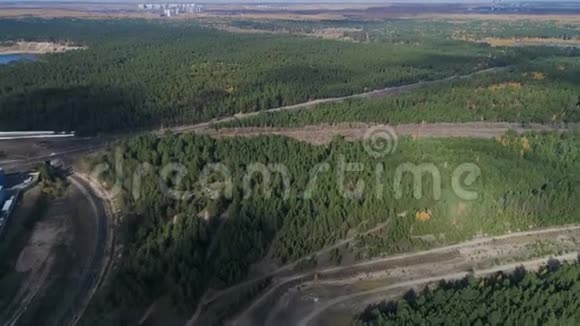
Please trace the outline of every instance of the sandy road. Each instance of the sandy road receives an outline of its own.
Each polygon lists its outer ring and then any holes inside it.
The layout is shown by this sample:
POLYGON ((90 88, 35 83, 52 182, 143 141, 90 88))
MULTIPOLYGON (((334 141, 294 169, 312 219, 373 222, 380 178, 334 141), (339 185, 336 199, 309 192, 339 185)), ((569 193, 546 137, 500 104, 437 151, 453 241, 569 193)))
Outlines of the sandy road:
POLYGON ((266 135, 274 135, 283 136, 314 144, 325 144, 331 142, 336 136, 342 136, 349 140, 363 139, 367 136, 369 131, 387 129, 392 130, 398 136, 411 136, 417 138, 455 137, 464 138, 496 138, 511 130, 519 134, 530 132, 569 132, 580 131, 580 124, 576 123, 561 125, 526 124, 501 122, 467 122, 465 123, 433 123, 392 125, 357 123, 345 123, 333 125, 326 124, 289 128, 252 127, 240 128, 207 129, 199 132, 218 138, 229 137, 254 137, 266 135))
MULTIPOLYGON (((369 290, 338 297, 323 304, 302 318, 297 324, 299 326, 308 326, 322 313, 331 307, 366 295, 379 294, 386 291, 402 288, 413 288, 442 280, 450 281, 457 280, 467 277, 471 273, 467 272, 457 272, 437 276, 401 282, 369 290)), ((528 261, 507 264, 488 269, 474 271, 473 275, 477 277, 482 277, 499 272, 509 272, 514 270, 519 267, 523 266, 527 271, 536 270, 541 266, 545 264, 548 259, 555 259, 561 261, 567 261, 569 262, 577 260, 579 252, 574 252, 555 257, 548 256, 528 261)))
POLYGON ((411 84, 385 88, 347 96, 326 98, 313 100, 302 103, 264 110, 255 112, 235 114, 236 115, 221 118, 217 118, 210 121, 196 124, 173 127, 157 132, 162 133, 166 131, 174 133, 183 133, 201 131, 209 128, 213 125, 251 117, 264 113, 269 113, 298 110, 309 108, 314 108, 319 105, 324 104, 340 102, 353 99, 370 98, 378 98, 396 95, 400 93, 414 90, 419 88, 448 82, 458 80, 464 80, 480 74, 493 73, 508 70, 509 66, 505 67, 497 67, 489 68, 464 75, 456 75, 437 80, 429 81, 421 81, 411 84))
POLYGON ((113 217, 104 197, 100 194, 99 189, 95 189, 93 184, 80 174, 75 173, 68 178, 70 182, 78 188, 90 203, 91 209, 96 220, 96 243, 87 268, 83 271, 81 279, 79 281, 79 290, 77 294, 77 299, 74 305, 70 307, 62 321, 62 325, 76 325, 82 316, 98 287, 106 269, 106 264, 108 260, 107 251, 112 252, 108 245, 111 243, 111 235, 109 232, 113 217))
MULTIPOLYGON (((108 231, 109 215, 102 200, 96 195, 89 184, 77 175, 68 176, 68 181, 86 198, 89 204, 88 208, 96 220, 96 234, 97 234, 95 246, 92 251, 93 252, 79 278, 76 299, 67 310, 60 320, 59 325, 74 325, 82 315, 95 290, 102 272, 105 259, 106 247, 107 239, 109 238, 108 231)), ((18 299, 18 306, 3 325, 17 325, 20 318, 27 310, 30 305, 45 286, 45 284, 49 279, 50 268, 43 268, 42 274, 37 277, 32 287, 26 290, 26 294, 20 299, 18 299)))
MULTIPOLYGON (((371 234, 380 230, 388 226, 390 220, 388 221, 377 225, 371 229, 364 232, 358 233, 349 237, 339 241, 334 244, 321 249, 305 257, 296 260, 290 263, 280 267, 266 275, 251 279, 243 282, 221 291, 212 294, 211 296, 202 298, 201 302, 198 306, 197 310, 187 323, 188 326, 192 326, 196 324, 198 318, 203 311, 204 306, 208 306, 221 297, 233 295, 238 291, 257 282, 263 281, 270 277, 289 271, 296 267, 297 265, 313 256, 317 256, 328 253, 332 250, 339 248, 354 241, 357 237, 371 234)), ((308 273, 306 273, 287 279, 288 282, 296 280, 308 275, 308 273)), ((257 305, 256 301, 253 305, 257 305)))
MULTIPOLYGON (((315 272, 318 274, 326 274, 363 268, 382 264, 386 262, 397 261, 407 259, 427 257, 430 255, 438 254, 461 249, 488 244, 498 241, 529 236, 535 236, 553 233, 561 233, 580 230, 580 225, 567 225, 569 226, 557 227, 519 232, 493 237, 488 237, 480 238, 448 246, 440 247, 424 251, 390 256, 366 261, 347 266, 343 266, 331 267, 314 271, 283 277, 280 279, 265 292, 255 299, 251 305, 239 314, 230 323, 234 325, 252 325, 252 315, 258 307, 266 302, 273 296, 299 284, 306 282, 315 272)), ((196 320, 191 319, 188 325, 195 325, 196 320)), ((226 293, 230 296, 234 293, 226 293)), ((443 277, 437 276, 438 280, 443 277)))

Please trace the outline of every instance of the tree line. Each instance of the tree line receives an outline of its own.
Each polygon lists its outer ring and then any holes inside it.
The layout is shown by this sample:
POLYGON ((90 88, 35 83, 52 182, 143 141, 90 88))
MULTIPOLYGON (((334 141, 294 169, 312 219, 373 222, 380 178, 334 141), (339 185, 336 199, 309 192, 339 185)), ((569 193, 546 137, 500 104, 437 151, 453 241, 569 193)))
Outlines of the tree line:
POLYGON ((580 66, 576 56, 534 60, 520 64, 507 71, 476 75, 467 80, 455 81, 436 85, 432 85, 407 93, 391 96, 381 99, 359 99, 329 104, 323 104, 313 109, 265 113, 220 124, 214 124, 215 128, 230 127, 293 127, 323 123, 332 124, 358 122, 399 124, 404 123, 439 122, 469 122, 476 121, 538 123, 552 124, 580 122, 580 93, 577 88, 580 83, 580 66))
POLYGON ((348 95, 374 89, 436 79, 512 62, 531 55, 519 49, 505 51, 482 45, 457 42, 450 44, 444 39, 439 40, 444 46, 429 44, 389 44, 381 42, 357 43, 279 35, 229 33, 203 27, 192 21, 171 22, 136 20, 111 20, 37 19, 28 18, 15 20, 0 20, 0 42, 17 40, 67 42, 86 46, 86 49, 63 53, 42 55, 38 61, 0 66, 0 128, 7 130, 34 129, 75 130, 83 134, 161 127, 209 120, 216 117, 299 103, 318 98, 348 95))
POLYGON ((417 296, 408 295, 406 299, 389 303, 366 314, 355 324, 366 325, 436 325, 448 325, 452 324, 469 325, 575 325, 580 318, 580 301, 578 297, 580 277, 580 266, 576 264, 565 264, 561 266, 554 261, 537 272, 527 272, 521 268, 512 274, 497 274, 487 278, 479 279, 472 276, 457 282, 442 282, 436 290, 427 289, 417 296))

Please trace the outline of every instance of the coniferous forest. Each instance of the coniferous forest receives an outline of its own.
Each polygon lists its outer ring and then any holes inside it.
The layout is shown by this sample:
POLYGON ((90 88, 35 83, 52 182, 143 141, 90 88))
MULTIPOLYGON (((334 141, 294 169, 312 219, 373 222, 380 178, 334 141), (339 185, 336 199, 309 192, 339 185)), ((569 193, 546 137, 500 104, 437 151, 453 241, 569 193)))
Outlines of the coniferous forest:
POLYGON ((354 94, 374 89, 407 84, 425 80, 433 80, 527 60, 555 52, 547 49, 511 48, 501 49, 482 44, 474 44, 459 40, 450 40, 439 35, 424 43, 424 30, 409 32, 412 42, 388 42, 379 38, 371 42, 342 42, 305 37, 271 34, 228 33, 186 21, 169 22, 137 20, 87 20, 59 19, 49 20, 29 18, 0 21, 0 42, 29 41, 44 41, 73 44, 87 49, 44 55, 34 63, 0 66, 0 128, 7 130, 75 130, 82 134, 134 130, 192 123, 242 112, 249 112, 299 103, 313 99, 354 94))
POLYGON ((499 274, 483 279, 478 279, 473 277, 456 282, 443 283, 436 289, 432 291, 427 290, 416 297, 390 304, 384 311, 378 309, 368 313, 359 324, 368 325, 417 325, 421 324, 436 325, 458 324, 463 325, 575 325, 579 318, 580 304, 579 299, 580 266, 573 264, 569 265, 545 267, 536 273, 520 270, 512 275, 499 274))
MULTIPOLYGON (((0 65, 0 130, 75 130, 79 136, 101 136, 88 139, 111 141, 105 149, 80 158, 73 171, 87 175, 99 171, 97 178, 108 191, 116 190, 113 203, 118 209, 111 269, 82 320, 89 325, 131 325, 159 301, 169 302, 171 313, 189 317, 212 294, 296 261, 296 265, 277 276, 291 276, 317 267, 316 253, 350 237, 353 263, 457 243, 476 238, 576 223, 580 220, 580 136, 579 132, 508 134, 492 139, 402 137, 387 155, 373 155, 365 141, 338 137, 321 146, 278 136, 218 138, 197 134, 152 133, 165 127, 207 122, 211 127, 292 127, 337 123, 515 122, 563 126, 580 122, 580 49, 550 43, 578 41, 576 26, 544 20, 540 23, 502 21, 407 19, 319 21, 218 19, 42 19, 26 17, 17 19, 0 19, 0 46, 22 41, 73 45, 83 49, 39 55, 35 61, 0 65), (370 96, 313 106, 306 109, 262 113, 217 124, 217 119, 320 99, 365 93, 373 90, 412 84, 420 85, 385 96, 370 96), (375 233, 367 233, 379 226, 388 226, 375 233)), ((578 266, 568 265, 515 278, 503 275, 483 280, 472 278, 443 286, 362 316, 360 322, 375 325, 408 324, 562 324, 578 320, 578 266)), ((267 276, 248 292, 254 295, 270 285, 267 276)), ((343 258, 336 248, 328 254, 337 266, 343 258)))
POLYGON ((316 146, 280 137, 267 137, 216 140, 205 136, 144 136, 120 143, 117 148, 86 163, 92 166, 105 162, 112 168, 122 156, 122 172, 111 169, 102 175, 106 185, 123 185, 122 201, 127 213, 122 222, 123 259, 104 300, 116 308, 146 305, 160 296, 170 296, 177 306, 189 311, 208 288, 220 289, 241 281, 247 276, 248 268, 266 255, 270 247, 274 258, 281 264, 295 260, 342 239, 352 230, 363 231, 388 220, 392 222, 388 238, 367 243, 369 249, 382 255, 429 246, 412 240, 416 235, 445 234, 446 241, 437 245, 465 240, 479 233, 500 234, 535 227, 575 222, 580 216, 574 197, 578 199, 579 135, 543 135, 508 135, 499 140, 464 140, 456 139, 424 140, 402 139, 395 154, 378 159, 369 156, 362 145, 338 139, 328 146, 316 146), (395 194, 395 168, 406 163, 435 165, 441 172, 441 194, 432 191, 435 180, 424 175, 423 194, 418 200, 414 194, 414 178, 405 175, 400 184, 401 196, 395 194), (452 190, 451 175, 458 166, 470 161, 481 168, 481 177, 465 188, 481 195, 475 200, 462 199, 452 190), (364 167, 362 171, 339 174, 348 162, 362 163, 364 167), (267 176, 252 169, 254 163, 262 164, 272 175, 267 176), (182 165, 183 170, 164 172, 162 168, 170 163, 182 165), (286 167, 289 184, 285 186, 283 170, 278 165, 286 167), (376 164, 384 165, 384 172, 377 177, 376 164), (176 195, 168 195, 163 186, 180 192, 176 195), (143 176, 137 188, 134 182, 135 175, 143 176), (422 211, 429 211, 429 219, 419 218, 422 211), (328 170, 318 168, 321 163, 328 163, 328 170), (221 168, 205 169, 219 162, 221 168), (228 175, 231 179, 231 189, 227 187, 228 175), (311 190, 310 196, 304 197, 305 190, 311 190), (357 187, 364 182, 362 191, 357 187))

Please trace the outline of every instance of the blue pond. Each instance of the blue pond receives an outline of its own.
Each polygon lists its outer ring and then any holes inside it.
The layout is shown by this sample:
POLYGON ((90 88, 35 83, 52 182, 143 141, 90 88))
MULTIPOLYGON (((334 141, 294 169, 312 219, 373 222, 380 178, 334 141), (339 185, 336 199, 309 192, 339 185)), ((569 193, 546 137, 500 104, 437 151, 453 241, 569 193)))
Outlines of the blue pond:
POLYGON ((33 54, 0 54, 0 65, 7 64, 12 62, 21 61, 35 61, 37 58, 37 56, 33 54))

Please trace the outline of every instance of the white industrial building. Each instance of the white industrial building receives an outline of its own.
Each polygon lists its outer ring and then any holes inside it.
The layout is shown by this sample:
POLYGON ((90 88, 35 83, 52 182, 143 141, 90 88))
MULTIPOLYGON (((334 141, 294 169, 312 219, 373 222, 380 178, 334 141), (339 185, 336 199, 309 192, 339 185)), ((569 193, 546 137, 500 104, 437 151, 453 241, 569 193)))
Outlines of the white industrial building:
POLYGON ((156 12, 166 17, 171 17, 186 13, 199 13, 203 12, 203 6, 195 3, 167 3, 163 4, 138 4, 138 10, 156 12))

